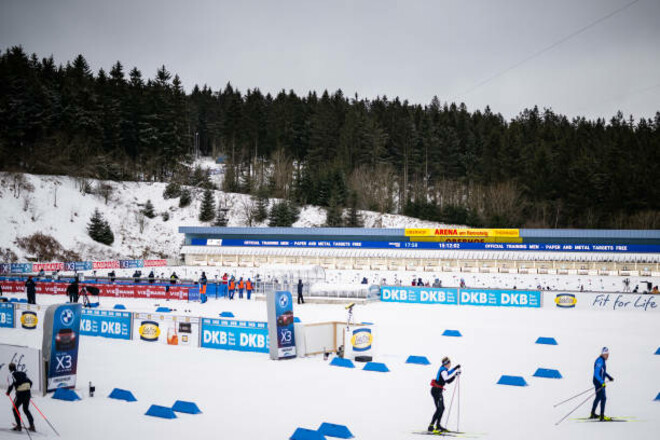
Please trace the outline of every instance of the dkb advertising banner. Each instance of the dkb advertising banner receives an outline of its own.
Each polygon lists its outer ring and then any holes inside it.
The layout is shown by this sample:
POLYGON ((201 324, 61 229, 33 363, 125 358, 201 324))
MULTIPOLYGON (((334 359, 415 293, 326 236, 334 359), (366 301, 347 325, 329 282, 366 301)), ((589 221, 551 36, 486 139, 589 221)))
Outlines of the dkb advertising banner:
POLYGON ((64 304, 62 305, 52 305, 47 308, 44 318, 44 325, 42 349, 44 357, 47 363, 46 374, 47 382, 46 393, 60 387, 75 388, 76 382, 78 353, 82 304, 64 304))
POLYGON ((150 343, 158 343, 173 346, 188 346, 197 347, 199 344, 199 323, 200 319, 197 317, 181 316, 172 315, 168 313, 134 313, 133 326, 133 339, 150 343))
POLYGON ((0 303, 0 328, 14 328, 14 303, 0 303))
POLYGON ((271 359, 276 359, 291 358, 296 356, 295 338, 294 331, 294 322, 293 305, 291 293, 287 291, 277 291, 275 292, 269 292, 267 298, 267 310, 269 335, 271 340, 276 340, 278 344, 272 344, 270 348, 270 355, 271 359))
POLYGON ((491 306, 506 307, 517 307, 540 308, 542 295, 540 291, 508 290, 498 290, 460 289, 459 293, 461 305, 491 306))
POLYGON ((381 300, 387 302, 423 303, 434 304, 458 304, 458 291, 454 288, 440 288, 418 287, 410 287, 399 286, 395 287, 381 287, 381 300))
POLYGON ((11 382, 10 373, 8 369, 8 363, 16 363, 17 371, 21 371, 26 373, 33 383, 31 389, 32 391, 41 393, 42 375, 43 375, 42 366, 41 350, 29 347, 5 344, 0 344, 0 382, 3 393, 11 382))
POLYGON ((269 349, 269 340, 267 323, 263 322, 202 318, 201 326, 202 330, 202 334, 201 347, 219 349, 268 353, 269 349))
POLYGON ((90 310, 84 309, 82 314, 80 332, 84 336, 96 336, 115 339, 131 340, 132 317, 130 312, 118 311, 110 311, 94 309, 90 310))

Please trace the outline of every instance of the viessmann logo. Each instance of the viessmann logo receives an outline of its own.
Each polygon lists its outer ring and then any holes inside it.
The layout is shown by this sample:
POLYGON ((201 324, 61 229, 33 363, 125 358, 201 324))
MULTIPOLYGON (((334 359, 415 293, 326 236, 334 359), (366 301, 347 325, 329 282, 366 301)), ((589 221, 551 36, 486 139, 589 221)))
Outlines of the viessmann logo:
POLYGON ((351 342, 354 351, 366 351, 370 349, 372 345, 373 340, 373 336, 370 329, 363 328, 365 329, 358 329, 354 330, 351 338, 351 342))
POLYGON ((577 303, 577 299, 574 294, 569 294, 557 294, 555 300, 556 306, 562 308, 574 308, 577 303))
POLYGON ((143 321, 140 326, 139 329, 140 338, 146 341, 153 342, 158 340, 160 333, 159 323, 152 321, 143 321))
POLYGON ((38 322, 38 318, 36 313, 30 311, 26 311, 22 313, 20 320, 21 324, 24 329, 35 329, 37 326, 38 322))

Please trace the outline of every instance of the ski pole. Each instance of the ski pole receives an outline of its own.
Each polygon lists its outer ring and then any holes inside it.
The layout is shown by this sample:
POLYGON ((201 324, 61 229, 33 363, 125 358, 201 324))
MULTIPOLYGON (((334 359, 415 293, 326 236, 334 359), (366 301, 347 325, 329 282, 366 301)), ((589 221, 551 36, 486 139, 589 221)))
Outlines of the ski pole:
POLYGON ((12 404, 14 410, 18 416, 20 423, 19 427, 21 424, 23 428, 27 434, 30 440, 31 440, 31 436, 28 429, 27 428, 24 423, 19 411, 18 410, 14 402, 9 394, 6 394, 8 398, 12 404))
POLYGON ((450 404, 448 412, 447 411, 446 425, 448 425, 450 417, 451 411, 453 404, 454 398, 456 391, 457 387, 455 386, 452 393, 452 397, 450 401, 450 404))
POLYGON ((560 402, 552 406, 555 407, 562 405, 562 404, 570 401, 592 390, 593 387, 589 387, 588 389, 567 399, 560 402))
POLYGON ((57 436, 61 436, 51 423, 40 410, 32 399, 30 401, 44 419, 57 435, 57 436))
POLYGON ((458 381, 457 385, 458 389, 458 393, 457 412, 458 412, 457 417, 457 431, 460 431, 460 410, 461 404, 460 406, 461 401, 460 396, 461 398, 460 382, 461 384, 460 378, 460 374, 458 377, 458 381))
POLYGON ((557 422, 556 421, 555 426, 559 425, 565 419, 579 408, 585 403, 595 396, 597 392, 594 392, 591 394, 575 408, 567 414, 561 419, 557 422))

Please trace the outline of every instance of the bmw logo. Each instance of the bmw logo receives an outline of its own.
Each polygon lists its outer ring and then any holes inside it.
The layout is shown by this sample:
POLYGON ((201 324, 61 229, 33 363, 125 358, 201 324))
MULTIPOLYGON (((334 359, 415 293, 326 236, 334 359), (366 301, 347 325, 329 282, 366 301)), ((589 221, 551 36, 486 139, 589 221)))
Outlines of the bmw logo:
POLYGON ((61 313, 60 318, 62 324, 67 327, 71 326, 73 322, 74 316, 74 312, 73 314, 72 310, 67 308, 61 313))
POLYGON ((280 307, 284 308, 287 306, 288 302, 288 295, 284 294, 281 294, 279 298, 279 301, 280 307))

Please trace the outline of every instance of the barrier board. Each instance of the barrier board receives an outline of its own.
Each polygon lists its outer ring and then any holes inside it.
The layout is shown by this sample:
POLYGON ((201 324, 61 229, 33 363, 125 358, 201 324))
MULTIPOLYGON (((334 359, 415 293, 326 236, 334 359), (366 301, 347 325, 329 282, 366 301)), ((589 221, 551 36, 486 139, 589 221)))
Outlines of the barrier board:
POLYGON ((132 313, 124 311, 103 310, 95 309, 84 309, 82 314, 80 332, 84 336, 95 336, 116 339, 130 340, 132 335, 132 313))
POLYGON ((6 344, 0 344, 0 380, 2 391, 5 392, 10 382, 10 373, 8 369, 8 364, 13 362, 17 367, 17 371, 24 371, 32 381, 32 385, 31 389, 33 393, 40 394, 42 390, 43 374, 41 350, 33 348, 22 346, 6 344))
POLYGON ((267 322, 242 321, 219 319, 202 318, 201 323, 201 347, 208 348, 242 351, 247 351, 269 353, 269 340, 267 322))
POLYGON ((570 310, 574 309, 598 311, 655 313, 660 312, 660 295, 624 293, 589 293, 585 292, 573 293, 544 292, 545 299, 544 302, 546 307, 552 308, 558 310, 570 310))
POLYGON ((196 317, 182 316, 172 315, 168 313, 134 313, 133 324, 133 339, 139 341, 151 343, 158 343, 173 346, 190 346, 195 347, 199 346, 199 326, 200 318, 196 317))

